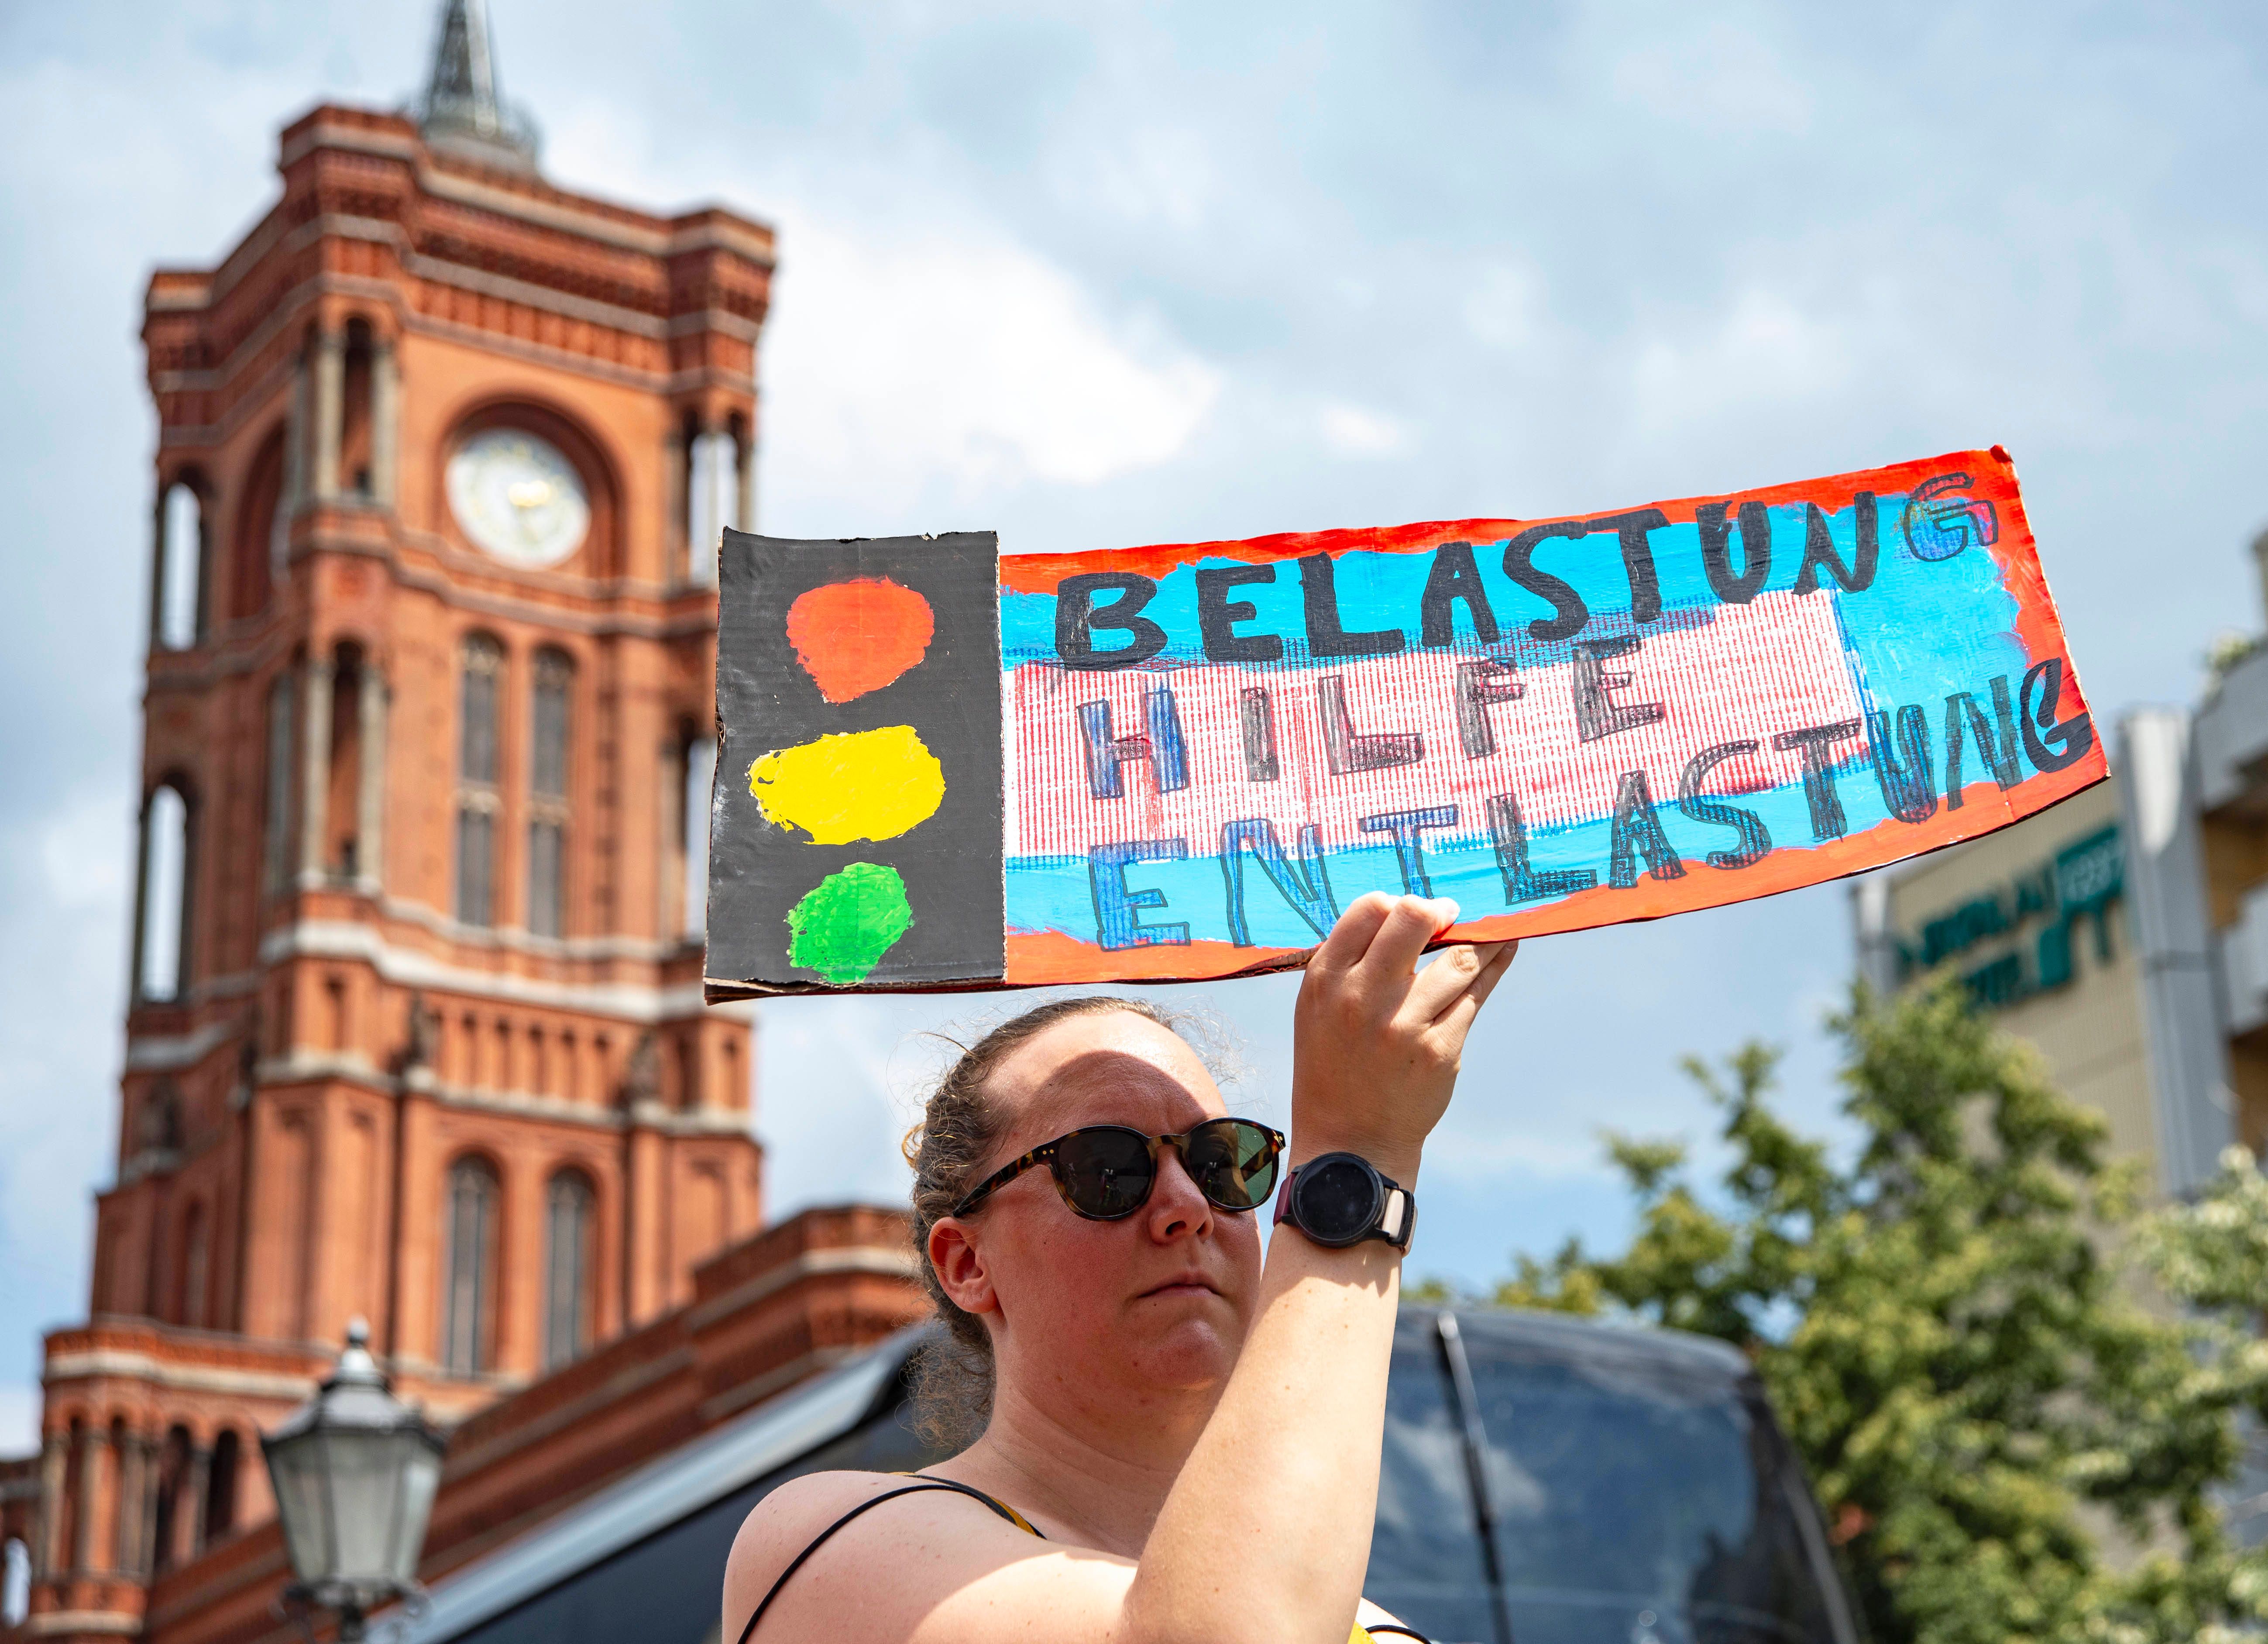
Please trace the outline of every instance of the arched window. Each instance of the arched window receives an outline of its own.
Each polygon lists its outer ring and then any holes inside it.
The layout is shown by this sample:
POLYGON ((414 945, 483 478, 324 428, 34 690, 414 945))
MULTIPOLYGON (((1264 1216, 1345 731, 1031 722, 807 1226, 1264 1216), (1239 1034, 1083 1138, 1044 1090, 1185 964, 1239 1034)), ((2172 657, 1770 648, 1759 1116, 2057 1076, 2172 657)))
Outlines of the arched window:
POLYGON ((136 995, 144 1001, 168 1001, 178 998, 188 981, 194 862, 190 807, 178 785, 170 780, 152 792, 145 804, 143 819, 135 969, 136 995))
POLYGON ((90 1508, 85 1496, 85 1460, 91 1436, 84 1416, 73 1415, 63 1437, 63 1469, 61 1496, 48 1523, 48 1537, 45 1567, 51 1572, 68 1571, 77 1567, 82 1519, 90 1508))
POLYGON ((329 757, 326 783, 321 866, 335 881, 352 881, 364 869, 360 830, 364 807, 362 787, 364 770, 365 693, 374 689, 363 646, 349 640, 339 644, 334 653, 328 743, 329 757))
POLYGON ((588 1345, 593 1312, 589 1294, 593 1264, 591 1248, 594 1231, 595 1191, 587 1177, 578 1171, 566 1168, 551 1176, 547 1193, 547 1235, 545 1368, 553 1369, 573 1360, 588 1345))
POLYGON ((504 666, 501 645, 489 636, 475 635, 465 643, 461 670, 457 845, 457 918, 465 925, 487 927, 494 921, 493 887, 499 793, 499 684, 504 666))
POLYGON ((467 1156, 452 1166, 447 1179, 445 1286, 441 1357, 444 1368, 452 1375, 468 1377, 490 1368, 492 1354, 493 1271, 500 1191, 495 1170, 483 1160, 467 1156))
POLYGON ((11 1627, 20 1626, 27 1615, 32 1567, 29 1547, 21 1538, 9 1537, 0 1548, 0 1625, 11 1627))
POLYGON ((720 534, 724 527, 751 528, 744 517, 747 453, 736 420, 733 428, 691 432, 688 441, 687 512, 688 561, 685 570, 687 581, 698 586, 714 582, 720 534))
POLYGON ((235 1529, 238 1498, 238 1477, 240 1457, 240 1441, 235 1430, 226 1429, 217 1434, 210 1457, 202 1538, 207 1545, 235 1529))
POLYGON ((204 542, 202 503, 196 490, 186 481, 177 481, 166 490, 160 508, 154 608, 154 638, 159 649, 183 650, 197 644, 203 636, 204 542))
POLYGON ((367 320, 356 318, 347 324, 342 363, 339 472, 345 494, 358 500, 369 500, 372 494, 372 330, 367 320))
POLYGON ((174 1562, 182 1511, 187 1505, 182 1498, 190 1477, 191 1438, 186 1427, 176 1424, 168 1433, 158 1456, 158 1481, 153 1517, 151 1567, 156 1570, 167 1569, 174 1562))
POLYGON ((662 916, 665 932, 698 938, 705 931, 706 873, 716 750, 714 738, 702 734, 694 721, 687 718, 679 726, 672 783, 675 826, 665 865, 662 916))
POLYGON ((536 657, 532 706, 527 859, 527 929, 535 935, 556 937, 564 933, 566 843, 569 815, 569 730, 573 666, 564 652, 546 649, 536 657))
POLYGON ((114 1415, 105 1437, 97 1489, 98 1500, 107 1499, 108 1523, 103 1525, 99 1541, 94 1550, 96 1567, 121 1572, 129 1568, 133 1552, 134 1526, 131 1515, 125 1510, 126 1490, 134 1480, 129 1463, 129 1430, 122 1415, 114 1415))

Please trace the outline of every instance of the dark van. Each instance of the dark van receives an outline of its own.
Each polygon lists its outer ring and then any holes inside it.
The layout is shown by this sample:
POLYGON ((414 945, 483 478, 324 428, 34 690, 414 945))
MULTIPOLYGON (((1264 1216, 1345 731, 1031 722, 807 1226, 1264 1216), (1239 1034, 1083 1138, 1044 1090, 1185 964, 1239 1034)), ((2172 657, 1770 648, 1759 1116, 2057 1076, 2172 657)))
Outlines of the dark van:
POLYGON ((1714 1339, 1534 1313, 1478 1309, 1403 1311, 1389 1386, 1384 1463, 1366 1594, 1435 1639, 1525 1644, 1854 1644, 1857 1637, 1815 1501, 1746 1359, 1714 1339))
MULTIPOLYGON (((1815 1503, 1746 1360, 1722 1344, 1683 1335, 1530 1313, 1407 1307, 1397 1331, 1368 1595, 1446 1644, 1859 1644, 1815 1503)), ((423 1611, 379 1623, 372 1636, 409 1644, 706 1644, 718 1639, 717 1598, 725 1557, 742 1517, 762 1494, 790 1478, 824 1469, 914 1470, 939 1459, 907 1427, 903 1368, 926 1333, 911 1330, 654 1462, 437 1585, 423 1611)))

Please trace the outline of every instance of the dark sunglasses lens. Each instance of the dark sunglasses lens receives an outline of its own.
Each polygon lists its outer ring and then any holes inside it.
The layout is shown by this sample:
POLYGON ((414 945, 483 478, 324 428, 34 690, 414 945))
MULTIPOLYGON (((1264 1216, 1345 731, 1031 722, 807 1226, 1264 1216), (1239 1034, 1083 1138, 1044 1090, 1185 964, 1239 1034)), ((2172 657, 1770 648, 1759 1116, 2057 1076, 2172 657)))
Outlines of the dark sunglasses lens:
POLYGON ((1083 1215, 1097 1219, 1116 1219, 1130 1213, 1147 1199, 1155 1176, 1155 1166, 1145 1139, 1134 1132, 1114 1129, 1098 1129, 1074 1132, 1061 1139, 1055 1156, 1057 1171, 1071 1206, 1083 1215))
POLYGON ((1201 1191, 1216 1205, 1233 1211, 1252 1210, 1267 1200, 1276 1183, 1278 1157, 1272 1135, 1259 1124, 1230 1118, 1209 1123, 1190 1132, 1186 1154, 1187 1167, 1201 1191))

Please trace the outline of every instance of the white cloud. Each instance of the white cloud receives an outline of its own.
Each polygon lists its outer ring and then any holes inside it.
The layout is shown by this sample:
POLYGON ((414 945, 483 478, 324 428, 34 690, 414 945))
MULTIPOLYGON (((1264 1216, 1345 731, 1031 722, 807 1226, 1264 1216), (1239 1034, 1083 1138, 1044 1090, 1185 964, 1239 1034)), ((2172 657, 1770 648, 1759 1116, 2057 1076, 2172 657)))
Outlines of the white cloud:
POLYGON ((1075 208, 1089 207, 1129 225, 1191 234, 1204 225, 1217 183, 1211 152, 1195 132, 1152 126, 1127 134, 1110 131, 1106 143, 1059 152, 1050 166, 1057 191, 1075 208))
MULTIPOLYGON (((782 232, 786 247, 768 336, 765 372, 770 490, 773 502, 813 531, 887 529, 892 512, 938 496, 965 504, 1036 482, 1083 487, 1161 464, 1180 453, 1196 433, 1219 392, 1221 374, 1150 320, 1110 318, 1061 269, 1013 243, 975 235, 895 242, 887 235, 799 216, 782 232)), ((768 509, 767 526, 790 528, 768 509)))
POLYGON ((1317 414, 1317 425, 1326 446, 1337 454, 1357 458, 1380 458, 1399 453, 1410 446, 1413 439, 1406 424, 1381 413, 1344 402, 1334 402, 1325 404, 1317 414))
POLYGON ((1842 327, 1778 291, 1752 288, 1737 292, 1697 334, 1657 336, 1638 349, 1632 402, 1638 419, 1651 429, 1668 429, 1705 424, 1724 406, 1789 405, 1818 400, 1848 380, 1853 367, 1853 349, 1842 327))
POLYGON ((1487 268, 1465 299, 1463 315, 1467 328, 1476 339, 1495 348, 1513 350, 1535 342, 1541 333, 1545 298, 1542 278, 1535 269, 1522 263, 1499 262, 1487 268))
POLYGON ((1616 98, 1666 121, 1711 132, 1801 135, 1811 128, 1815 103, 1812 90, 1783 63, 1774 43, 1759 33, 1713 18, 1680 38, 1653 37, 1645 46, 1617 57, 1611 69, 1610 84, 1616 98))

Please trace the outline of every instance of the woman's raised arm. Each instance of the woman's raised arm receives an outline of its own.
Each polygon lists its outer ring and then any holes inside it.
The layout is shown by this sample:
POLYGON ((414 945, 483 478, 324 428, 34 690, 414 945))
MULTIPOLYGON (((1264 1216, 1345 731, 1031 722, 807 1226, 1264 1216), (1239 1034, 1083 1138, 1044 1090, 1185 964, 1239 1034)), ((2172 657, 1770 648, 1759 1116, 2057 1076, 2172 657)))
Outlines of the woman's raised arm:
MULTIPOLYGON (((1270 1243, 1249 1331, 1211 1413, 1169 1488, 1138 1560, 1038 1541, 970 1501, 946 1493, 916 1495, 861 1516, 836 1538, 857 1551, 814 1558, 786 1588, 752 1644, 824 1640, 924 1644, 1174 1644, 1186 1640, 1344 1644, 1356 1618, 1374 1516, 1401 1255, 1378 1240, 1329 1250, 1285 1226, 1270 1243)), ((1351 905, 1309 963, 1296 1005, 1291 1166, 1330 1151, 1358 1154, 1404 1188, 1414 1189, 1424 1142, 1448 1104, 1468 1029, 1511 960, 1517 943, 1453 946, 1420 970, 1425 947, 1456 917, 1453 903, 1372 894, 1351 905)), ((833 1473, 784 1485, 751 1514, 728 1565, 725 1611, 729 1644, 764 1593, 809 1540, 849 1509, 903 1481, 833 1473)))
MULTIPOLYGON (((1259 1315, 1217 1409, 1168 1497, 1127 1596, 1131 1639, 1197 1639, 1220 1627, 1239 1600, 1270 1612, 1249 1633, 1240 1618, 1233 1635, 1338 1644, 1353 1621, 1374 1522, 1388 1368, 1399 1291, 1400 1254, 1378 1240, 1331 1250, 1282 1227, 1268 1250, 1259 1315)), ((1427 942, 1456 917, 1454 903, 1373 895, 1351 905, 1309 964, 1296 1006, 1292 1163, 1337 1150, 1359 1154, 1406 1188, 1415 1185, 1424 1141, 1447 1107, 1474 1016, 1510 962, 1516 944, 1450 947, 1422 971, 1414 968, 1427 942)))

